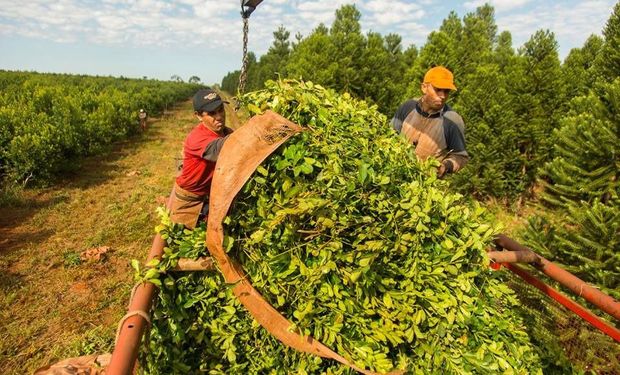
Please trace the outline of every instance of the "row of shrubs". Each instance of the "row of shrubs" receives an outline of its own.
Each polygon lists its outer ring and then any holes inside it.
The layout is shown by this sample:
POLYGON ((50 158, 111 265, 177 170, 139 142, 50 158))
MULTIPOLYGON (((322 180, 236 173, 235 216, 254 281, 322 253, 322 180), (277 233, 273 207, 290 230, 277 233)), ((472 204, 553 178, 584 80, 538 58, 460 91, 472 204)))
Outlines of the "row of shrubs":
POLYGON ((170 105, 191 96, 201 85, 153 80, 25 72, 0 71, 0 183, 17 182, 34 182, 44 184, 60 171, 74 163, 78 158, 99 153, 110 143, 127 137, 139 131, 137 112, 143 107, 150 115, 159 115, 170 105))

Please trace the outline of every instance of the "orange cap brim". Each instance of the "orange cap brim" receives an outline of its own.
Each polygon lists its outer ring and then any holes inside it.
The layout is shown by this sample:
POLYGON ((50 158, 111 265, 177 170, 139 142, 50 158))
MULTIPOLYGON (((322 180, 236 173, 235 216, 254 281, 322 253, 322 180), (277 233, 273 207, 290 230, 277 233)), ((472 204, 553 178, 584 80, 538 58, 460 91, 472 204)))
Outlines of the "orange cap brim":
POLYGON ((456 91, 457 89, 453 82, 446 80, 435 80, 431 82, 427 82, 433 85, 433 87, 441 89, 448 89, 456 91))

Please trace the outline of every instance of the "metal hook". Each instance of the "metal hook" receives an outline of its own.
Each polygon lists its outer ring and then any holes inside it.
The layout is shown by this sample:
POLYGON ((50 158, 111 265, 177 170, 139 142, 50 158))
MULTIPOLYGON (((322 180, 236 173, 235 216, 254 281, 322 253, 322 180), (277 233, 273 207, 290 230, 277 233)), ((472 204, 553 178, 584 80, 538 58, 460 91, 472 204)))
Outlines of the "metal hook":
POLYGON ((263 0, 241 0, 241 14, 243 18, 249 18, 251 14, 262 1, 263 0))

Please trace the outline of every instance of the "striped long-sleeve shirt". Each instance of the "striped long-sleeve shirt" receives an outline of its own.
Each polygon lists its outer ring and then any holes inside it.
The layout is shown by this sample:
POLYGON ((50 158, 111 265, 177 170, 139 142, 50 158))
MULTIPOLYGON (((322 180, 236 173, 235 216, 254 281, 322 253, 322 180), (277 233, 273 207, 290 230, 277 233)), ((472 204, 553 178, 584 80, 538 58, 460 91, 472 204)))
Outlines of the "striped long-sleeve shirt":
POLYGON ((469 156, 465 148, 464 123, 461 116, 446 105, 439 112, 430 114, 423 111, 417 100, 413 99, 405 102, 398 109, 391 122, 393 128, 415 146, 415 152, 419 159, 424 160, 432 156, 445 164, 447 173, 455 172, 463 168, 469 160, 469 156))

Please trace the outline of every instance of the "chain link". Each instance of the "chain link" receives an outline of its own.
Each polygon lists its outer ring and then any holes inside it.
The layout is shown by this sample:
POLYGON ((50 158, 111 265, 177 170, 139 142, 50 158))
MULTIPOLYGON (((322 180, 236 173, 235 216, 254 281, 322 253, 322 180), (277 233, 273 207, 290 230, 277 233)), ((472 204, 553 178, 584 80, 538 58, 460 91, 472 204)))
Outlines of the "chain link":
POLYGON ((247 78, 248 59, 247 55, 248 33, 249 26, 248 25, 248 18, 243 16, 243 58, 242 67, 239 78, 238 92, 241 94, 244 92, 247 78))

